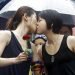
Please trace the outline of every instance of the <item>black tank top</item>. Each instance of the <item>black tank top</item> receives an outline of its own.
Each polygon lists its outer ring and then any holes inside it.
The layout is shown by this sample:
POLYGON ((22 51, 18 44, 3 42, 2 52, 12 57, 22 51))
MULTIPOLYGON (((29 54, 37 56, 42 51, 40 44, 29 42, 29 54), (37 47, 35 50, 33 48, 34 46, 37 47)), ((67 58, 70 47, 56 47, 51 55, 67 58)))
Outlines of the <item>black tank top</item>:
POLYGON ((42 53, 44 64, 46 68, 47 72, 47 75, 75 75, 75 55, 67 46, 67 39, 68 35, 64 35, 60 48, 58 52, 54 55, 53 56, 47 53, 45 47, 45 45, 43 45, 42 49, 42 53))
MULTIPOLYGON (((21 62, 21 63, 8 66, 4 67, 0 67, 0 75, 28 75, 29 73, 30 65, 31 61, 29 60, 30 61, 21 62)), ((11 40, 8 46, 5 47, 7 48, 5 48, 3 53, 1 57, 6 58, 11 58, 16 57, 20 54, 19 53, 23 52, 22 48, 18 41, 13 33, 14 32, 11 32, 12 36, 11 35, 11 40)), ((29 46, 30 46, 30 45, 29 44, 29 46)))

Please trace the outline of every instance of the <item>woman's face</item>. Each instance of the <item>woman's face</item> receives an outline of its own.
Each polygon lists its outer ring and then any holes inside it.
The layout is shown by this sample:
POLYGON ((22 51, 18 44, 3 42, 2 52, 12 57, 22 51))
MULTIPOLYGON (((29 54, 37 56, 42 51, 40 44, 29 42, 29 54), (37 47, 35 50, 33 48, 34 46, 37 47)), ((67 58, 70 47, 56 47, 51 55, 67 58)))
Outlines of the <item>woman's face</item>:
POLYGON ((40 17, 39 18, 37 25, 37 33, 39 33, 40 34, 41 33, 42 34, 43 32, 44 34, 47 29, 47 28, 46 24, 47 26, 45 19, 44 19, 40 17))
POLYGON ((36 13, 32 14, 29 18, 28 16, 27 24, 30 31, 31 32, 35 33, 36 31, 36 25, 37 27, 36 23, 37 25, 37 20, 36 13))

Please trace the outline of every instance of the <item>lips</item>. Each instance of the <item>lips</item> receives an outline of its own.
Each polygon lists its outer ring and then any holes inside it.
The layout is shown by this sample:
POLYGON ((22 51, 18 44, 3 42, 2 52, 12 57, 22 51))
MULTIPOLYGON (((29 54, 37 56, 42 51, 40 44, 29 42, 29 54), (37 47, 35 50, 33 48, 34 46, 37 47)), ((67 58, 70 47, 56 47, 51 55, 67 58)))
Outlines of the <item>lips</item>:
POLYGON ((36 31, 38 31, 38 27, 37 26, 36 31))
POLYGON ((38 25, 37 28, 38 29, 39 29, 38 25))

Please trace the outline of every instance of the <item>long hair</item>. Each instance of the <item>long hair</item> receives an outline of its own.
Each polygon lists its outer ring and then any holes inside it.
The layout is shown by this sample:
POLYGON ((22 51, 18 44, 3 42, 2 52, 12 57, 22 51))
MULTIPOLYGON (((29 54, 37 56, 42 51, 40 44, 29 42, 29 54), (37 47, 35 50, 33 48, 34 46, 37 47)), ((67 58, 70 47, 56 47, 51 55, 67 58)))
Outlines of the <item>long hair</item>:
POLYGON ((15 17, 10 18, 7 23, 6 25, 6 29, 15 30, 19 24, 22 20, 23 15, 26 13, 27 16, 32 16, 30 15, 34 14, 35 10, 30 7, 26 6, 23 6, 19 8, 16 12, 14 16, 15 17))

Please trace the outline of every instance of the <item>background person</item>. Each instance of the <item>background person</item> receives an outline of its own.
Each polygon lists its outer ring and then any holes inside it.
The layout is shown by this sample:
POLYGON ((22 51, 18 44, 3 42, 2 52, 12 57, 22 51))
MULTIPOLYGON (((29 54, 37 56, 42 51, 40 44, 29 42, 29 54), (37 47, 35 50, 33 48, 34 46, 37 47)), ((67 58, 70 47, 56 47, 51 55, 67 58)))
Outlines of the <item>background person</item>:
POLYGON ((62 25, 59 31, 60 34, 65 34, 72 35, 72 27, 71 26, 63 25, 62 25))

